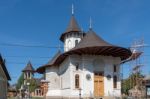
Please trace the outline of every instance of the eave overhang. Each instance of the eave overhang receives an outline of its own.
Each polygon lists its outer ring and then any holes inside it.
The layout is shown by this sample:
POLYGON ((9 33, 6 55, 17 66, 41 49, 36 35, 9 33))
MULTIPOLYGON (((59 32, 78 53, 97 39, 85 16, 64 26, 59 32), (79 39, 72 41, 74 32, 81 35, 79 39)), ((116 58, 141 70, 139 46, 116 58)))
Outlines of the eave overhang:
POLYGON ((58 56, 58 57, 53 64, 45 65, 42 66, 37 69, 38 74, 39 73, 43 73, 45 72, 45 68, 48 67, 54 66, 58 66, 64 61, 67 56, 75 54, 80 55, 96 55, 109 56, 116 57, 120 57, 121 60, 124 60, 130 57, 131 55, 131 51, 128 49, 120 47, 114 46, 95 46, 91 47, 88 47, 76 49, 73 49, 58 56))

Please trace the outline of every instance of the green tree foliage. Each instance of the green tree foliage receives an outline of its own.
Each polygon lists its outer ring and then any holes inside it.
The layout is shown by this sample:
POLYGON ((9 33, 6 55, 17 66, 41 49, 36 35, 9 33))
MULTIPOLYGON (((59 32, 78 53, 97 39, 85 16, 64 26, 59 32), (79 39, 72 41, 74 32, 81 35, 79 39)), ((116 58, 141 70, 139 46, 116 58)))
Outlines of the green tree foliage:
POLYGON ((132 74, 126 79, 122 80, 121 87, 122 87, 122 91, 121 89, 122 93, 123 93, 128 95, 128 91, 136 86, 136 83, 139 83, 135 81, 137 81, 138 78, 143 78, 144 76, 139 72, 132 74))
POLYGON ((22 73, 17 82, 16 89, 17 87, 17 90, 21 88, 21 86, 24 82, 24 77, 23 73, 22 73))
POLYGON ((28 79, 27 82, 30 83, 29 87, 29 91, 32 92, 38 87, 38 86, 35 79, 28 79))
MULTIPOLYGON (((29 87, 29 91, 32 92, 38 87, 38 86, 35 79, 28 79, 27 82, 30 83, 29 87)), ((23 73, 22 73, 17 82, 16 87, 18 91, 24 83, 24 77, 23 73)))

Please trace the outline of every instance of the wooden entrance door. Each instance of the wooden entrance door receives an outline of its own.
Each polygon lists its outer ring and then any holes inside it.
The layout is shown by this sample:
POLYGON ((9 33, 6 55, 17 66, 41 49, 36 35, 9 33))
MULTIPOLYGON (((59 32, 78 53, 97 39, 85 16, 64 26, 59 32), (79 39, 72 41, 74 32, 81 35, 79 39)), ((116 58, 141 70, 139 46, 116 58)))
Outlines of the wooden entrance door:
POLYGON ((96 72, 98 73, 94 73, 94 93, 95 97, 104 96, 104 81, 103 72, 96 72))

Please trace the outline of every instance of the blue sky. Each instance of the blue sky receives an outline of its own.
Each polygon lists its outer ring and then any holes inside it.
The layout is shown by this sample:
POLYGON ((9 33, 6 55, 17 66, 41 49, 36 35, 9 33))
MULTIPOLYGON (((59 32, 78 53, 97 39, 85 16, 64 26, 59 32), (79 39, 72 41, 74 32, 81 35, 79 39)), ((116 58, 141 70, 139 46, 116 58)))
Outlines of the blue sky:
MULTIPOLYGON (((134 40, 144 38, 145 43, 149 45, 150 41, 149 36, 150 38, 150 6, 149 8, 150 0, 0 0, 0 52, 6 60, 6 64, 9 72, 12 78, 11 84, 15 83, 21 73, 21 71, 26 65, 30 59, 35 69, 36 68, 48 62, 49 59, 54 55, 58 48, 43 48, 27 47, 7 46, 1 45, 6 43, 11 44, 15 44, 41 46, 58 46, 63 44, 59 39, 60 35, 64 32, 67 26, 71 16, 71 6, 73 2, 75 10, 75 16, 80 26, 84 31, 88 31, 89 23, 89 18, 92 17, 92 26, 95 32, 104 39, 110 43, 126 47, 129 47, 134 40), (12 56, 23 56, 21 57, 10 57, 12 56)), ((149 53, 149 47, 145 47, 144 60, 145 65, 142 69, 143 73, 147 74, 150 70, 149 63, 150 54, 149 53)), ((124 67, 124 72, 127 77, 129 69, 128 63, 127 65, 123 65, 124 67)))

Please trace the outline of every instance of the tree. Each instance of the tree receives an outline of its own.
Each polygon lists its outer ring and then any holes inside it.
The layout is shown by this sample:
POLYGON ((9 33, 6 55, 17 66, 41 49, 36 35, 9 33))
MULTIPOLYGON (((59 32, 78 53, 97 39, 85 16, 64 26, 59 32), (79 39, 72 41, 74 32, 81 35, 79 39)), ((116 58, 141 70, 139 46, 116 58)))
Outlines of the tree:
POLYGON ((138 84, 137 80, 140 78, 141 78, 145 77, 139 72, 135 73, 134 73, 130 75, 127 79, 122 80, 121 86, 122 88, 121 92, 122 90, 122 94, 123 93, 128 95, 128 91, 133 88, 138 84))
MULTIPOLYGON (((29 91, 32 92, 38 87, 36 80, 37 79, 32 79, 34 78, 30 79, 27 79, 26 82, 31 84, 29 86, 29 91)), ((16 85, 16 89, 19 90, 20 89, 23 84, 24 86, 24 77, 23 73, 22 73, 18 80, 16 85)), ((26 84, 25 86, 27 87, 26 84)))
POLYGON ((23 73, 22 73, 17 82, 16 88, 17 90, 21 88, 21 86, 24 82, 24 77, 23 73))
POLYGON ((29 91, 32 92, 38 87, 37 82, 36 84, 36 79, 28 79, 27 82, 30 83, 29 87, 29 91))

